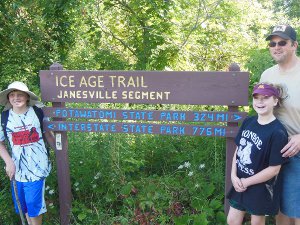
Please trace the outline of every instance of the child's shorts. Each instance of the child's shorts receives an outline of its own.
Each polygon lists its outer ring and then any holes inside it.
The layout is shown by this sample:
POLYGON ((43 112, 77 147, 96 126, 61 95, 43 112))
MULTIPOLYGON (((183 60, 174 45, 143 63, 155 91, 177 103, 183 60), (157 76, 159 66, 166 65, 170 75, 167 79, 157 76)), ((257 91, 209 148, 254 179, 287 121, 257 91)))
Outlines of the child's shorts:
POLYGON ((229 202, 229 203, 231 207, 241 211, 244 211, 252 215, 261 216, 266 216, 259 213, 252 211, 248 209, 242 205, 235 201, 230 199, 229 202))
MULTIPOLYGON (((32 182, 20 182, 16 181, 16 184, 18 193, 18 197, 23 213, 28 213, 29 218, 30 217, 36 217, 46 212, 46 206, 44 197, 45 189, 45 179, 44 179, 32 182)), ((12 191, 12 195, 16 213, 19 213, 18 207, 15 196, 14 190, 13 183, 11 185, 12 191)))

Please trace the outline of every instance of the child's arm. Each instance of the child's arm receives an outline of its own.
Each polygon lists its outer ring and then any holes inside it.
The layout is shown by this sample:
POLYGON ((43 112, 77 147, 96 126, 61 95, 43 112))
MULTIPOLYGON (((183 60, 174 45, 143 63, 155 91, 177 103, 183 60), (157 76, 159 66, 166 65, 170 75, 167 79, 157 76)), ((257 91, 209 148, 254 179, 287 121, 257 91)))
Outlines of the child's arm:
POLYGON ((252 185, 253 185, 265 182, 276 176, 279 172, 281 167, 281 165, 276 165, 278 166, 270 166, 266 168, 258 173, 250 177, 246 178, 242 178, 241 180, 244 187, 246 188, 252 185))
POLYGON ((4 142, 0 141, 0 156, 4 161, 6 165, 5 170, 6 168, 6 172, 10 179, 11 181, 13 177, 14 177, 16 168, 15 169, 15 165, 12 159, 8 153, 6 148, 4 142))
POLYGON ((243 183, 242 183, 240 178, 237 177, 236 159, 237 149, 237 148, 236 148, 233 158, 232 162, 231 179, 234 189, 238 192, 242 192, 246 190, 246 189, 243 185, 243 183))
POLYGON ((54 150, 56 149, 55 140, 53 133, 50 131, 46 131, 44 134, 45 139, 52 149, 54 150))

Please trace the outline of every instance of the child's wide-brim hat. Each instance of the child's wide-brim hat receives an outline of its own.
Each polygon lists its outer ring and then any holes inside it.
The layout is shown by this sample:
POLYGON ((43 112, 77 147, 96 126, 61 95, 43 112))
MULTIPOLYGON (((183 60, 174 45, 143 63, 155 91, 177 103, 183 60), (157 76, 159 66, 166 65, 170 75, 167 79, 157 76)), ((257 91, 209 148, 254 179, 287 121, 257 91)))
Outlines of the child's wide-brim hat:
POLYGON ((8 95, 9 93, 16 90, 24 92, 28 94, 29 96, 29 104, 30 106, 37 105, 42 105, 42 103, 38 101, 38 96, 36 95, 28 89, 27 85, 22 82, 18 81, 16 81, 12 83, 6 89, 0 92, 0 105, 6 106, 4 110, 8 109, 12 107, 10 103, 9 104, 8 95))

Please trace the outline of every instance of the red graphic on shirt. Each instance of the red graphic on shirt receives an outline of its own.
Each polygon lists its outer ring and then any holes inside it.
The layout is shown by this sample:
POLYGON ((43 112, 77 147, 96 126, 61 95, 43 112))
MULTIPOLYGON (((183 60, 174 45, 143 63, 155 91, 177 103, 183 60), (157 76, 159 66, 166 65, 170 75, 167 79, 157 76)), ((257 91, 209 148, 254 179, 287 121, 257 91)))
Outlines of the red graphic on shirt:
POLYGON ((12 133, 12 141, 14 145, 23 145, 31 143, 38 142, 39 140, 39 135, 35 128, 33 126, 30 131, 28 130, 16 132, 12 133))

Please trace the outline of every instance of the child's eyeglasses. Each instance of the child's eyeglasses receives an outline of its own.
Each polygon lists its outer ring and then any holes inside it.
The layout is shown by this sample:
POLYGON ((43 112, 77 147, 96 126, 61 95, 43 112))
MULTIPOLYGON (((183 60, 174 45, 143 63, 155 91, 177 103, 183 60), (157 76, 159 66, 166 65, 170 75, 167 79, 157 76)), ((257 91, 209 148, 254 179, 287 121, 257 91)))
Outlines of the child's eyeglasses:
POLYGON ((275 47, 277 45, 282 47, 286 45, 288 43, 286 41, 272 42, 274 41, 270 42, 269 41, 269 45, 268 43, 269 47, 275 47))

